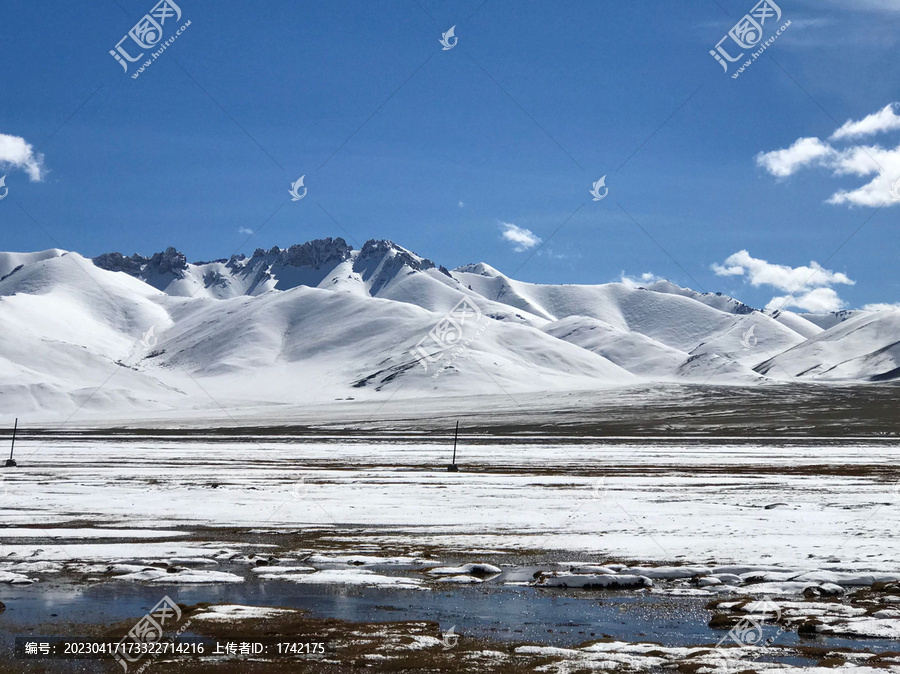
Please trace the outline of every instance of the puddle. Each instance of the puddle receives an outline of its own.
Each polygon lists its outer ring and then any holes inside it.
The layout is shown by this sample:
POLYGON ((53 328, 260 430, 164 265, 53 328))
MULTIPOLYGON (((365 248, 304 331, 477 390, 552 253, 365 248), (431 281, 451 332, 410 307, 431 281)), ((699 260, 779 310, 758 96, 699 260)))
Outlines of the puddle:
MULTIPOLYGON (((71 623, 106 624, 141 617, 166 594, 180 603, 217 602, 298 608, 310 611, 314 616, 357 622, 380 622, 410 620, 438 621, 444 630, 454 627, 457 634, 482 636, 503 641, 528 641, 564 647, 607 636, 622 641, 649 641, 672 647, 717 643, 726 633, 706 627, 711 613, 704 608, 709 598, 642 595, 623 592, 592 592, 489 585, 456 587, 426 591, 379 588, 300 585, 284 581, 259 581, 254 579, 242 584, 186 586, 162 585, 150 586, 119 582, 108 582, 76 586, 49 582, 23 587, 6 586, 0 598, 6 605, 6 611, 0 614, 0 633, 4 642, 19 634, 27 634, 26 626, 58 627, 61 635, 71 623)), ((785 645, 815 645, 881 652, 897 648, 890 640, 855 640, 839 638, 800 639, 794 631, 780 634, 775 643, 785 645)))

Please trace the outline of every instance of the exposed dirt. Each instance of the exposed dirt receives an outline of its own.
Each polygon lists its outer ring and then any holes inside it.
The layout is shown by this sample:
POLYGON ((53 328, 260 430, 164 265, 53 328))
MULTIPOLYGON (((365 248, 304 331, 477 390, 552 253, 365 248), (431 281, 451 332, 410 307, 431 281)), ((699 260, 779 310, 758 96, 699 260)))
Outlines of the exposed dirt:
MULTIPOLYGON (((641 437, 666 435, 682 438, 759 437, 900 437, 896 411, 900 395, 900 382, 871 385, 775 385, 755 387, 657 385, 643 388, 614 390, 607 395, 592 393, 565 396, 533 406, 528 397, 516 399, 518 406, 505 410, 454 414, 453 419, 464 419, 461 426, 468 442, 503 442, 498 436, 511 436, 510 441, 520 442, 531 436, 552 437, 562 443, 567 438, 626 436, 641 437)), ((260 439, 269 436, 293 436, 300 440, 327 433, 334 437, 358 437, 366 441, 411 442, 446 436, 450 426, 446 411, 428 413, 425 409, 397 414, 363 412, 355 413, 349 407, 340 421, 298 424, 289 420, 273 425, 243 425, 239 422, 219 428, 191 428, 183 423, 174 427, 109 426, 88 431, 24 425, 20 429, 21 437, 31 439, 72 438, 99 433, 126 441, 139 436, 178 440, 202 437, 206 441, 234 442, 235 438, 260 439)), ((0 439, 12 432, 3 428, 0 439)))

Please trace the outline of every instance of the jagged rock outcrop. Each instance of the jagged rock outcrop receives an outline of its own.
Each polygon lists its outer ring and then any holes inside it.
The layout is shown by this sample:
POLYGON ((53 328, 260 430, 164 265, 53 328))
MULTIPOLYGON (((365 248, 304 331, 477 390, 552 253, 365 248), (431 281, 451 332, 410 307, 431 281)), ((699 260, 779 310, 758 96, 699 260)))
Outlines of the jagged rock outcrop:
POLYGON ((374 261, 379 261, 389 256, 393 259, 392 266, 399 267, 404 264, 417 271, 435 268, 435 264, 431 260, 417 256, 388 240, 369 240, 364 245, 360 252, 356 262, 358 266, 363 267, 374 261))
POLYGON ((160 274, 172 273, 177 277, 182 278, 188 265, 185 255, 178 251, 173 247, 169 247, 163 252, 156 253, 148 258, 137 254, 127 257, 117 252, 103 254, 92 259, 95 265, 108 271, 121 271, 139 278, 144 278, 153 273, 160 274))
POLYGON ((262 261, 270 265, 279 265, 297 267, 308 267, 316 269, 342 262, 349 259, 352 249, 342 237, 330 238, 318 239, 301 244, 295 244, 284 250, 275 245, 267 251, 261 248, 257 248, 247 264, 252 267, 262 261))
POLYGON ((121 271, 134 276, 139 276, 144 266, 149 260, 148 258, 135 254, 130 257, 123 256, 120 252, 111 252, 93 258, 93 263, 100 268, 109 271, 121 271))

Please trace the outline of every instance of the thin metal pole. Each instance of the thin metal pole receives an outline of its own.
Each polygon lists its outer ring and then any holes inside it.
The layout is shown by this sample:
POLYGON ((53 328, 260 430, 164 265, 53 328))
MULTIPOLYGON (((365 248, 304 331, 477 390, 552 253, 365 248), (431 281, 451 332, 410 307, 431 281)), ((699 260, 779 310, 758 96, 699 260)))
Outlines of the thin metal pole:
POLYGON ((455 465, 455 461, 456 455, 457 445, 459 426, 459 420, 456 423, 456 430, 454 439, 453 456, 452 464, 455 465))
POLYGON ((13 458, 13 454, 16 435, 18 418, 15 419, 14 432, 12 437, 12 441, 10 453, 10 460, 14 459, 13 458))

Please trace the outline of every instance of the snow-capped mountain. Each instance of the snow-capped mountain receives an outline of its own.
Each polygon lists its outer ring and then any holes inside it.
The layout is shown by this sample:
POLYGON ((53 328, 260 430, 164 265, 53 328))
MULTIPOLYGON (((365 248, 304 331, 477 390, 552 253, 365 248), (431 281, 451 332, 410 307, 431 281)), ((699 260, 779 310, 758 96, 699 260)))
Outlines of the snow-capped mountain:
POLYGON ((722 294, 702 294, 663 281, 638 289, 615 283, 593 286, 532 284, 514 280, 482 262, 448 270, 389 241, 369 241, 357 251, 339 237, 193 264, 173 247, 149 257, 109 253, 89 260, 73 252, 0 253, 0 416, 65 417, 76 411, 136 415, 188 408, 217 409, 250 404, 268 405, 374 398, 581 390, 653 382, 760 384, 782 381, 884 381, 900 377, 900 311, 846 312, 842 315, 811 316, 782 311, 769 315, 722 294))

